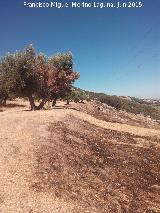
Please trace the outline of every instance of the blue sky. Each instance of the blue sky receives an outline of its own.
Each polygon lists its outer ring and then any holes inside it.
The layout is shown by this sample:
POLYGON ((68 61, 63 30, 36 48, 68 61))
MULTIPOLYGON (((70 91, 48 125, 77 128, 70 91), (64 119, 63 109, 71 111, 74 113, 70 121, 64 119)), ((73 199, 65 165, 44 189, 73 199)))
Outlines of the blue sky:
MULTIPOLYGON (((160 98, 160 17, 159 13, 160 9, 160 0, 143 0, 143 8, 121 8, 117 9, 106 8, 102 9, 98 8, 79 8, 75 9, 71 8, 60 9, 50 8, 28 8, 23 6, 23 0, 2 0, 0 3, 0 55, 17 50, 22 49, 28 44, 32 43, 37 50, 43 52, 47 55, 52 55, 58 52, 63 52, 70 51, 74 54, 75 69, 80 72, 81 76, 79 80, 75 85, 81 88, 93 91, 104 92, 108 94, 125 95, 140 97, 147 97, 160 98)), ((40 0, 43 2, 49 2, 52 0, 40 0)), ((96 1, 97 2, 111 2, 111 0, 105 1, 96 1)), ((93 2, 93 0, 87 1, 84 2, 93 2)), ((66 2, 71 2, 71 0, 66 0, 66 2)), ((29 2, 37 2, 35 1, 26 1, 29 2)), ((65 2, 63 0, 58 2, 65 2)))

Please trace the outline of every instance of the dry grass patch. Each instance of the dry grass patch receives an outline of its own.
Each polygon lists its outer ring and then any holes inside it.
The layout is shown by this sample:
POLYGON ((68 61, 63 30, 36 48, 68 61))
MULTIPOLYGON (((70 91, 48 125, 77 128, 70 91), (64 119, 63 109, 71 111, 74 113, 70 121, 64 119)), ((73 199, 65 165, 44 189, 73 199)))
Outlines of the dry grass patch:
POLYGON ((50 136, 46 144, 41 144, 36 154, 38 165, 36 169, 36 175, 38 178, 38 184, 32 186, 37 192, 46 191, 53 193, 53 195, 68 202, 72 202, 82 207, 76 210, 73 212, 112 212, 117 213, 121 212, 136 213, 148 212, 157 213, 160 211, 160 195, 159 191, 160 183, 160 158, 159 140, 149 137, 143 137, 127 133, 104 129, 72 116, 68 116, 64 122, 59 122, 49 125, 50 136))

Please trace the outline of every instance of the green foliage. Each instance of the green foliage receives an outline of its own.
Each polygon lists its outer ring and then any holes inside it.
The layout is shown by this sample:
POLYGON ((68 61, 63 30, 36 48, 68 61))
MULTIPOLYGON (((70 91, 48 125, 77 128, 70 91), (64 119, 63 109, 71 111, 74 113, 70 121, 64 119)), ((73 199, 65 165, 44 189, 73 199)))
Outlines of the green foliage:
POLYGON ((61 70, 68 72, 72 72, 73 68, 73 57, 71 52, 67 53, 59 53, 49 58, 49 65, 50 63, 51 67, 54 67, 56 71, 63 71, 61 70))
POLYGON ((62 99, 65 100, 74 101, 75 103, 79 102, 83 102, 84 100, 88 100, 88 97, 84 91, 74 87, 71 88, 71 89, 66 92, 64 96, 62 96, 62 99))
POLYGON ((35 54, 34 48, 30 45, 25 50, 21 52, 17 52, 13 54, 8 54, 8 55, 1 58, 0 65, 0 77, 3 87, 8 94, 15 94, 20 97, 32 95, 36 90, 38 86, 37 72, 34 72, 35 54))
POLYGON ((34 103, 34 96, 38 99, 43 99, 38 108, 42 108, 46 101, 50 99, 54 99, 55 97, 59 97, 63 94, 70 89, 75 80, 79 78, 79 73, 73 71, 73 58, 71 53, 58 54, 49 58, 46 57, 42 54, 37 54, 34 48, 30 44, 27 48, 22 51, 18 51, 15 53, 6 55, 0 59, 0 97, 2 96, 14 94, 17 97, 28 97, 31 105, 31 109, 35 109, 36 107, 34 103))

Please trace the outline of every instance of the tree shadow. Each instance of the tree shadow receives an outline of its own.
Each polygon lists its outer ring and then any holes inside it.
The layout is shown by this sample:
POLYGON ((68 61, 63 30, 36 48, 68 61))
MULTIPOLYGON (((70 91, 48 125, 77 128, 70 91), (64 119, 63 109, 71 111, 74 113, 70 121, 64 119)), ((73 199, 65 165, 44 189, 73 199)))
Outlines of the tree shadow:
MULTIPOLYGON (((74 107, 66 107, 66 106, 56 106, 51 108, 43 108, 43 109, 35 110, 35 111, 42 111, 42 110, 45 110, 45 111, 55 110, 56 109, 56 110, 60 110, 60 109, 72 109, 72 110, 81 111, 78 109, 74 107)), ((31 109, 25 109, 21 111, 30 111, 31 112, 32 110, 31 109)), ((34 110, 33 111, 34 111, 34 110)))
POLYGON ((6 105, 2 107, 8 108, 21 107, 26 107, 26 105, 13 103, 8 103, 10 104, 6 104, 6 105))
POLYGON ((55 106, 50 109, 70 109, 78 111, 80 111, 80 110, 74 107, 68 106, 55 106))

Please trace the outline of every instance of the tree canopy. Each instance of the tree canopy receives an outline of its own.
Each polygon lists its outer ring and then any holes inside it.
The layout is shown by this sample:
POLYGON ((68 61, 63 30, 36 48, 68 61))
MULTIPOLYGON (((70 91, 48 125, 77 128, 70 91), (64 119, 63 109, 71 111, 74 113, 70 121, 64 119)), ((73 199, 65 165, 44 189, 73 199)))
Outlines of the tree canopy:
POLYGON ((46 57, 44 54, 36 52, 31 44, 22 51, 17 51, 14 53, 9 53, 5 56, 0 58, 0 98, 1 100, 13 94, 16 97, 28 97, 32 109, 41 109, 48 100, 52 100, 63 95, 70 90, 72 85, 79 77, 79 73, 73 70, 73 58, 72 53, 59 53, 50 57, 46 57), (41 100, 39 107, 35 105, 35 98, 41 100))

